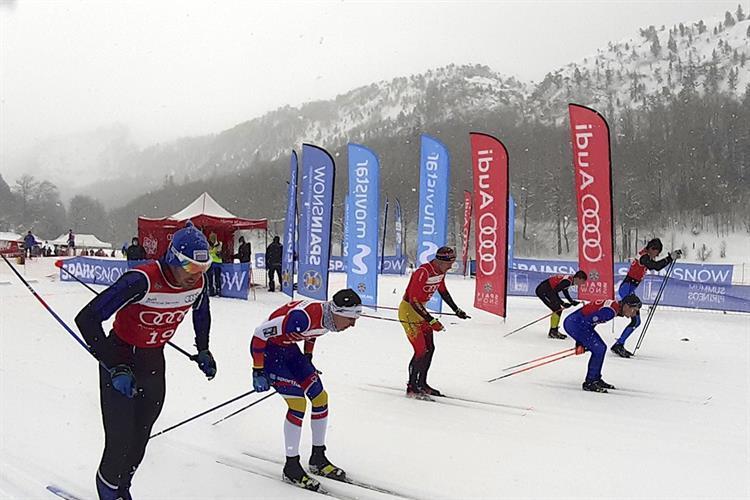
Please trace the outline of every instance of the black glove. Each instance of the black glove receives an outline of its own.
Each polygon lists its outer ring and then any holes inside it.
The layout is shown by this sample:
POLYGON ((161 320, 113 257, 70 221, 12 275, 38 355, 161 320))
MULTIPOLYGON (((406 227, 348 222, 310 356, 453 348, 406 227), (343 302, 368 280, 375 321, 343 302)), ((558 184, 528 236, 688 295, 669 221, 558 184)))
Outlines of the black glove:
POLYGON ((670 254, 674 260, 678 259, 682 257, 682 250, 680 249, 676 249, 670 254))
POLYGON ((570 306, 574 306, 574 307, 579 305, 580 303, 579 301, 575 300, 571 300, 569 304, 570 306))
POLYGON ((216 363, 210 351, 207 349, 199 352, 197 356, 196 360, 200 369, 206 376, 208 380, 212 380, 216 374, 217 368, 216 363))
POLYGON ((455 315, 460 319, 467 319, 470 317, 461 309, 459 308, 455 310, 455 315))
POLYGON ((565 309, 566 309, 572 306, 573 304, 562 301, 561 304, 561 306, 565 309))

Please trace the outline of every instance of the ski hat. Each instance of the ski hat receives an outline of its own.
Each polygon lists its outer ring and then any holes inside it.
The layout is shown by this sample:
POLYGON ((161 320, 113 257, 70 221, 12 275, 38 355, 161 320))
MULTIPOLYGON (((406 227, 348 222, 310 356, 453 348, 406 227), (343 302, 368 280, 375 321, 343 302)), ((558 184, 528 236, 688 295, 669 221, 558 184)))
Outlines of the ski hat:
POLYGON ((623 305, 627 305, 631 307, 635 307, 639 308, 642 306, 642 302, 638 296, 634 294, 629 294, 623 298, 620 302, 623 305))
POLYGON ((450 247, 445 246, 438 248, 435 258, 442 261, 452 262, 456 260, 456 255, 454 249, 450 247))
POLYGON ((662 241, 658 238, 653 238, 647 243, 646 248, 647 249, 654 249, 658 250, 659 254, 663 249, 662 241))
POLYGON ((353 319, 358 319, 362 312, 362 301, 358 294, 353 289, 342 289, 335 294, 330 302, 331 308, 331 312, 337 315, 353 319))
POLYGON ((209 257, 209 245, 204 234, 194 226, 192 222, 188 221, 185 227, 174 233, 165 257, 165 261, 167 265, 178 267, 182 267, 187 271, 193 274, 201 272, 206 272, 211 265, 211 261, 209 257))
POLYGON ((587 280, 587 276, 586 272, 582 270, 578 270, 573 276, 573 278, 578 278, 580 279, 587 280))

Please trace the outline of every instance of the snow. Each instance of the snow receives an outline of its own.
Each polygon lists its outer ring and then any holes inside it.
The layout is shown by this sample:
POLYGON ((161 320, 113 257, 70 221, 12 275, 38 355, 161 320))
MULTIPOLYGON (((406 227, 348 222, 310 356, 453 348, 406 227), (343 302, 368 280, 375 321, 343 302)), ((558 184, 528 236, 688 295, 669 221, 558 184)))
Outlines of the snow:
MULTIPOLYGON (((747 471, 750 461, 748 412, 750 339, 747 316, 683 310, 658 310, 638 357, 629 360, 607 355, 603 378, 621 388, 608 394, 584 393, 580 388, 588 355, 577 356, 493 383, 485 381, 502 373, 501 368, 573 346, 573 342, 546 339, 546 320, 504 339, 503 334, 547 313, 536 299, 510 297, 508 322, 470 308, 474 281, 451 276, 447 283, 458 304, 474 317, 468 322, 444 316, 447 331, 436 335, 436 352, 429 383, 449 394, 506 405, 500 406, 420 402, 370 385, 404 387, 411 350, 398 323, 362 318, 354 329, 326 335, 316 343, 315 361, 330 396, 329 457, 354 477, 419 498, 703 497, 747 497, 750 493, 747 471)), ((0 263, 0 280, 12 282, 0 288, 0 498, 29 499, 55 498, 43 488, 52 481, 87 498, 95 498, 93 479, 104 441, 98 405, 97 365, 55 321, 9 271, 5 263, 0 263)), ((283 459, 282 428, 286 405, 276 396, 218 425, 210 424, 255 399, 253 395, 152 440, 131 489, 136 499, 316 498, 313 494, 216 463, 222 457, 252 465, 242 450, 283 459)), ((251 369, 247 346, 252 329, 287 297, 259 290, 256 301, 212 300, 211 348, 218 362, 218 375, 209 383, 198 369, 175 350, 167 347, 167 398, 155 432, 251 389, 251 369)), ((54 280, 53 259, 39 259, 20 271, 38 280, 33 286, 70 326, 77 312, 92 296, 81 284, 54 280)), ((408 277, 389 276, 380 278, 380 303, 397 306, 408 277)), ((188 318, 173 341, 191 351, 193 336, 188 318)), ((336 485, 337 490, 365 499, 390 497, 345 485, 336 485)), ((311 445, 308 419, 303 429, 303 461, 311 445)), ((609 345, 616 335, 608 323, 598 329, 609 345)), ((344 286, 344 274, 333 274, 331 290, 344 286)), ((280 467, 265 465, 265 470, 281 475, 280 467)), ((613 329, 619 333, 626 323, 620 318, 613 329)), ((376 314, 393 318, 394 312, 380 309, 376 314)))

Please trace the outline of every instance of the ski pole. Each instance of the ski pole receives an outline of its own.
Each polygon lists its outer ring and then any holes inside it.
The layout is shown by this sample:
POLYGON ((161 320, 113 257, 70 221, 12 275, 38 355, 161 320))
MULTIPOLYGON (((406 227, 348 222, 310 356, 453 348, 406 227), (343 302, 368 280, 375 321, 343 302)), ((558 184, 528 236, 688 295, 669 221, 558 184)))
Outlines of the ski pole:
POLYGON ((503 371, 505 371, 520 367, 526 365, 552 357, 563 354, 567 353, 576 349, 575 347, 563 350, 555 353, 540 357, 524 362, 504 368, 503 371))
POLYGON ((274 391, 269 394, 249 404, 218 420, 212 423, 211 425, 216 425, 234 416, 251 407, 278 393, 274 391))
POLYGON ((363 317, 367 318, 387 321, 398 322, 405 324, 409 324, 414 325, 420 324, 423 322, 409 322, 394 318, 390 318, 379 316, 363 314, 361 314, 361 317, 363 317))
MULTIPOLYGON (((65 268, 62 260, 57 260, 54 265, 59 268, 76 281, 84 286, 93 293, 98 296, 100 292, 98 292, 74 274, 65 268)), ((181 353, 186 356, 192 361, 197 362, 197 355, 191 354, 175 344, 168 340, 167 344, 174 348, 181 353)))
POLYGON ((558 361, 565 358, 578 354, 574 351, 565 355, 542 362, 535 365, 529 366, 495 378, 488 380, 488 382, 493 382, 507 377, 527 371, 536 368, 540 367, 553 362, 558 361))
POLYGON ((645 336, 647 330, 654 315, 656 309, 660 301, 676 261, 677 260, 673 260, 667 269, 665 277, 660 286, 651 309, 650 309, 637 343, 633 352, 635 353, 640 347, 645 336))
POLYGON ((561 312, 561 310, 559 311, 554 311, 547 314, 537 319, 518 328, 510 332, 502 336, 506 337, 524 329, 538 322, 551 316, 556 313, 561 312))
MULTIPOLYGON (((89 354, 93 356, 88 346, 65 322, 44 300, 15 268, 4 255, 0 254, 2 258, 11 269, 16 276, 17 276, 30 292, 54 318, 89 354)), ((100 365, 109 371, 109 368, 101 361, 97 360, 100 365)))
POLYGON ((149 439, 152 439, 167 432, 183 425, 225 406, 245 397, 256 392, 254 389, 247 392, 209 409, 202 412, 178 423, 159 432, 150 436, 149 439))
MULTIPOLYGON (((397 307, 384 306, 380 305, 375 305, 374 308, 389 310, 399 310, 399 308, 397 307)), ((452 316, 456 316, 456 314, 455 313, 443 312, 436 312, 435 314, 447 315, 452 316)), ((472 317, 467 315, 468 319, 472 317)), ((368 307, 370 306, 366 306, 364 307, 368 307)))

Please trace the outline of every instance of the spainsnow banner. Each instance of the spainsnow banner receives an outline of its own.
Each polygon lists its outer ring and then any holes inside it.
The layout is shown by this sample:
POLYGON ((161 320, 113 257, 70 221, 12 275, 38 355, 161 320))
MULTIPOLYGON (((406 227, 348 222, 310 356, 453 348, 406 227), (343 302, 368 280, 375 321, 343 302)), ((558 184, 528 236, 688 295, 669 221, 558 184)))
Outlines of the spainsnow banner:
POLYGON ((507 151, 501 141, 489 135, 480 133, 470 133, 473 175, 475 224, 475 249, 477 262, 474 307, 505 318, 507 297, 506 292, 506 280, 508 237, 508 207, 509 201, 508 156, 507 151))
POLYGON ((468 275, 467 263, 468 259, 469 243, 470 232, 472 212, 472 201, 471 192, 464 190, 464 221, 462 231, 463 242, 462 253, 462 275, 468 275))
POLYGON ((576 196, 577 200, 579 268, 588 274, 588 281, 580 286, 579 294, 583 300, 614 299, 615 295, 613 271, 614 257, 613 253, 611 168, 609 130, 606 120, 595 110, 575 104, 569 104, 570 121, 576 196))
POLYGON ((328 265, 330 256, 331 232, 335 175, 335 164, 330 154, 322 148, 308 144, 303 144, 302 177, 300 184, 300 211, 299 230, 298 293, 307 297, 320 300, 327 300, 328 276, 328 265))
POLYGON ((282 257, 281 287, 283 292, 293 298, 294 294, 294 256, 296 244, 296 219, 297 185, 298 161, 296 152, 293 149, 290 164, 290 177, 287 194, 288 199, 285 222, 284 237, 284 251, 282 257))
MULTIPOLYGON (((424 264, 434 258, 438 248, 445 245, 447 229, 447 217, 450 169, 449 153, 446 146, 436 139, 423 134, 421 138, 419 210, 417 230, 417 266, 424 264)), ((426 306, 434 311, 441 311, 442 299, 436 292, 426 306)))
MULTIPOLYGON (((130 261, 94 258, 88 257, 76 257, 63 260, 60 275, 60 281, 77 281, 68 273, 71 273, 83 283, 110 286, 126 272, 137 266, 148 261, 130 261)), ((248 299, 250 268, 249 263, 230 264, 221 264, 222 283, 220 296, 225 297, 248 299)))
POLYGON ((361 298, 364 306, 377 306, 378 267, 379 203, 379 163, 374 151, 357 144, 348 144, 349 175, 348 217, 346 222, 347 258, 347 287, 357 291, 361 298))

